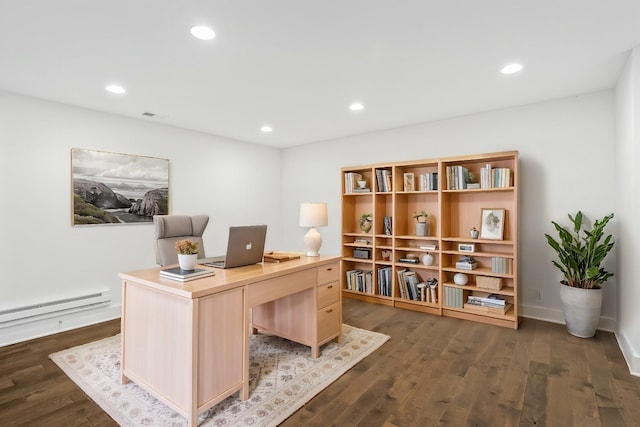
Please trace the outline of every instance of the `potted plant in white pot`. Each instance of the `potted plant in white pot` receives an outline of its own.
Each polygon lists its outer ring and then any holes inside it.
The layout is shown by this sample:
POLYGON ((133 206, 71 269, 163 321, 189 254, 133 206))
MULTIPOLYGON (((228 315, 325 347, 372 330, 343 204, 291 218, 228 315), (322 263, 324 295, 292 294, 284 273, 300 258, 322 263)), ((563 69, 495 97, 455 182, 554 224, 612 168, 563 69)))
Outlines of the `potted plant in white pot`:
POLYGON ((565 320, 569 333, 577 337, 588 338, 594 336, 599 320, 603 296, 602 286, 613 274, 604 269, 601 265, 614 245, 613 237, 609 235, 604 238, 604 230, 609 221, 614 217, 613 213, 605 216, 600 220, 596 220, 591 229, 587 229, 583 221, 583 213, 579 210, 575 216, 567 215, 573 224, 573 231, 552 221, 559 236, 559 242, 549 235, 545 234, 548 243, 556 252, 559 260, 552 260, 553 264, 563 273, 565 279, 561 281, 560 294, 562 307, 565 320))
POLYGON ((178 255, 178 259, 179 265, 182 270, 194 270, 197 262, 198 247, 198 243, 187 239, 176 241, 175 247, 177 251, 178 255))

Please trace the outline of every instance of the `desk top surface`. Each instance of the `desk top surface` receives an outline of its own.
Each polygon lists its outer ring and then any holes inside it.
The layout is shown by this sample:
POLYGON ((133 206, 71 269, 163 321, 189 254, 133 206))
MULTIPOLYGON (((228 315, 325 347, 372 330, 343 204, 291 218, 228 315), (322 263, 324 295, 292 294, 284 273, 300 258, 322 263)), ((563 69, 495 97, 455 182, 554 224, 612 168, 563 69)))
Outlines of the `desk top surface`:
POLYGON ((161 269, 169 268, 174 266, 166 266, 118 274, 121 279, 160 290, 190 299, 198 298, 208 295, 239 287, 303 270, 341 261, 340 256, 330 256, 308 257, 303 255, 298 259, 277 263, 263 263, 247 266, 228 269, 218 269, 210 267, 198 266, 198 268, 215 270, 216 275, 184 282, 160 277, 159 273, 161 269))

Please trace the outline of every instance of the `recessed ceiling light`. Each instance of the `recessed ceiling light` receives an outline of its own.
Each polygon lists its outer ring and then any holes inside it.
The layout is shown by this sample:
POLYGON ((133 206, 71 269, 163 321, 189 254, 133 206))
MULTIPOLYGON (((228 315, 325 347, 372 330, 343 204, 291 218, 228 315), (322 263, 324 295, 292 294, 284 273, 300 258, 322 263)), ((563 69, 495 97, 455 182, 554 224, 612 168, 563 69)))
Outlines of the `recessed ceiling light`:
POLYGON ((122 87, 118 85, 109 85, 105 87, 105 90, 115 94, 125 94, 126 92, 126 90, 122 87))
POLYGON ((364 107, 362 104, 358 103, 354 103, 350 105, 349 109, 353 111, 359 111, 363 109, 364 107))
POLYGON ((265 125, 266 126, 263 126, 259 129, 264 133, 269 133, 273 131, 272 127, 265 125))
POLYGON ((502 68, 501 73, 504 74, 511 74, 516 73, 522 70, 523 66, 519 64, 515 63, 506 66, 502 68))
POLYGON ((199 39, 204 40, 212 40, 216 35, 214 31, 209 27, 205 26, 193 26, 190 31, 193 36, 199 39))

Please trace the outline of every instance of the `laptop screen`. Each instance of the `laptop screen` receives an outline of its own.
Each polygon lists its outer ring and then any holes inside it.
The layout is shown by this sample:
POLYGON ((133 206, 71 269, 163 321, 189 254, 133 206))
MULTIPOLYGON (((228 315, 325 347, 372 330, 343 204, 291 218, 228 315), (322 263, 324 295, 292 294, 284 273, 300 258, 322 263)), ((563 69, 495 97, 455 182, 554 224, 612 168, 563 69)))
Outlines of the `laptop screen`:
POLYGON ((254 264, 262 262, 266 237, 267 225, 254 225, 250 226, 233 226, 229 228, 229 233, 227 249, 224 266, 226 268, 230 268, 254 264))

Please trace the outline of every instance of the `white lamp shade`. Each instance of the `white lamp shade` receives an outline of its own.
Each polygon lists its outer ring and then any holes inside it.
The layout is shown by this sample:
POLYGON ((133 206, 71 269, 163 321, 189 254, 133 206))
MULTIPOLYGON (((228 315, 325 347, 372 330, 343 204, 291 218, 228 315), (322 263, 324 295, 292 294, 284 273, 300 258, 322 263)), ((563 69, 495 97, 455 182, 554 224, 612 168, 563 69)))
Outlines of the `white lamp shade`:
POLYGON ((315 227, 328 226, 327 203, 301 203, 300 207, 299 226, 304 227, 315 227))

